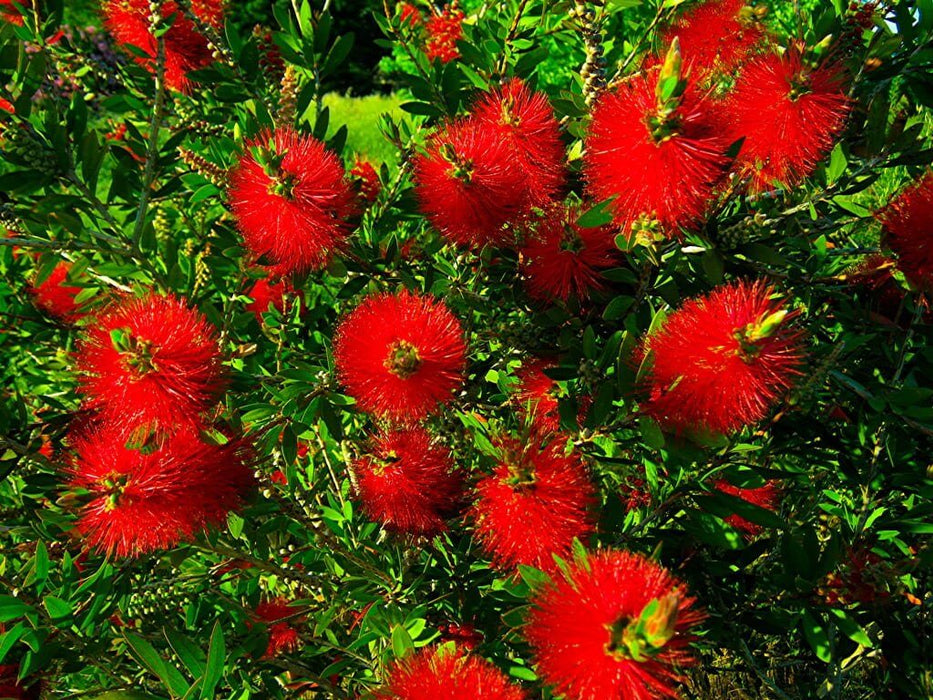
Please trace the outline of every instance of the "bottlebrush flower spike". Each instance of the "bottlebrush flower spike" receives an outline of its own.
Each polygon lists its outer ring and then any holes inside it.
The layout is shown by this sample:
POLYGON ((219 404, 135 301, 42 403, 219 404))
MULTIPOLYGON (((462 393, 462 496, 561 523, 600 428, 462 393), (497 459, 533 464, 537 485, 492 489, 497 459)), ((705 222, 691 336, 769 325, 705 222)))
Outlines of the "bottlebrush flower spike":
MULTIPOLYGON (((557 367, 555 362, 544 359, 532 359, 523 365, 516 373, 518 382, 514 396, 514 400, 520 414, 530 414, 532 425, 540 436, 547 436, 560 431, 560 418, 559 409, 560 385, 546 374, 545 370, 557 367)), ((582 421, 590 403, 589 397, 582 397, 578 401, 578 421, 582 421)))
POLYGON ((933 171, 928 173, 909 187, 888 204, 877 216, 883 226, 883 241, 897 256, 897 266, 912 285, 925 292, 933 292, 933 171))
POLYGON ((0 698, 18 700, 39 700, 41 693, 41 683, 37 683, 29 687, 22 685, 18 678, 19 674, 19 664, 6 664, 0 666, 0 698))
POLYGON ((246 143, 246 149, 232 175, 228 199, 246 246, 255 256, 267 258, 278 275, 303 274, 326 266, 334 252, 343 248, 350 229, 348 219, 354 212, 354 195, 339 158, 313 137, 301 134, 284 126, 273 133, 266 132, 246 143))
POLYGON ((377 199, 381 191, 382 187, 377 171, 372 162, 364 159, 358 158, 350 171, 350 175, 353 179, 360 196, 367 202, 372 203, 377 199))
POLYGON ((193 428, 182 428, 150 452, 126 449, 122 435, 110 426, 99 426, 76 430, 71 440, 75 455, 68 473, 70 487, 88 491, 87 501, 80 510, 76 528, 93 548, 109 555, 131 557, 172 547, 195 536, 208 527, 225 523, 228 512, 240 506, 253 482, 248 450, 242 442, 234 440, 224 445, 206 443, 193 428))
POLYGON ((770 189, 775 181, 791 187, 808 176, 831 149, 845 125, 851 104, 843 89, 843 68, 838 64, 825 63, 817 67, 807 66, 800 51, 791 47, 783 55, 772 53, 753 58, 743 69, 722 109, 729 123, 730 142, 745 138, 738 157, 738 165, 752 176, 751 189, 761 192, 770 189))
POLYGON ((271 658, 279 654, 294 651, 298 648, 300 641, 299 633, 294 625, 302 622, 304 618, 296 617, 299 609, 290 605, 285 597, 279 597, 261 602, 253 612, 253 617, 268 628, 269 640, 263 658, 271 658))
POLYGON ((685 587, 664 568, 653 560, 626 551, 604 550, 569 564, 567 575, 546 585, 532 596, 532 606, 523 633, 533 650, 533 660, 539 676, 566 700, 648 700, 678 697, 674 684, 680 681, 679 669, 692 664, 694 660, 687 647, 692 638, 689 630, 705 617, 693 607, 695 599, 688 596, 685 587))
POLYGON ((729 73, 735 70, 764 38, 764 31, 760 20, 766 10, 764 6, 750 7, 745 0, 707 0, 691 8, 662 33, 661 45, 669 45, 676 36, 679 40, 685 61, 695 76, 700 77, 714 70, 721 73, 729 73))
POLYGON ((447 63, 459 57, 459 50, 456 43, 463 37, 462 25, 465 14, 460 9, 448 5, 441 13, 432 15, 425 23, 425 27, 428 37, 425 47, 425 54, 431 63, 436 59, 443 63, 447 63))
POLYGON ((398 422, 417 421, 432 413, 438 406, 451 400, 454 392, 463 382, 466 356, 466 345, 461 324, 444 303, 431 296, 406 291, 397 294, 378 294, 369 296, 341 321, 334 338, 334 357, 339 378, 361 409, 398 422))
MULTIPOLYGON (((28 8, 31 4, 31 0, 0 0, 0 19, 10 23, 22 26, 24 22, 23 17, 14 3, 18 3, 23 6, 28 8)), ((0 685, 0 689, 2 689, 3 685, 0 685)))
POLYGON ((69 323, 76 321, 84 315, 78 309, 75 298, 83 289, 66 283, 71 266, 66 262, 60 262, 46 279, 40 283, 30 287, 29 291, 33 297, 35 305, 53 318, 69 323))
POLYGON ((591 293, 604 287, 601 271, 616 264, 618 251, 615 245, 613 231, 608 227, 582 227, 577 222, 578 211, 560 206, 550 208, 542 219, 529 228, 526 240, 521 249, 521 269, 529 295, 536 300, 548 303, 573 299, 582 301, 588 299, 591 293))
POLYGON ((277 280, 267 277, 256 280, 246 295, 253 300, 244 308, 253 313, 259 323, 263 323, 263 314, 273 308, 277 309, 281 313, 285 312, 286 305, 289 295, 296 293, 293 287, 288 281, 281 279, 277 280))
MULTIPOLYGON (((166 0, 161 6, 160 14, 165 22, 171 21, 171 26, 163 36, 165 47, 165 82, 170 88, 186 92, 190 86, 188 76, 190 72, 210 65, 213 60, 213 52, 206 39, 174 0, 166 0)), ((102 8, 106 26, 120 44, 135 46, 144 51, 148 56, 133 58, 154 74, 159 43, 152 31, 150 17, 152 13, 149 0, 107 0, 102 8)), ((223 31, 225 14, 223 0, 192 0, 191 9, 196 17, 207 26, 218 31, 223 31)))
POLYGON ((595 491, 580 457, 576 454, 567 455, 557 440, 540 449, 533 441, 524 445, 510 439, 501 446, 501 461, 490 475, 476 485, 476 499, 469 513, 475 524, 475 536, 496 567, 502 570, 509 570, 525 564, 543 570, 552 570, 555 566, 552 555, 564 556, 570 551, 574 538, 585 538, 595 527, 589 510, 595 502, 595 491))
POLYGON ((645 338, 642 348, 648 355, 645 385, 649 396, 641 408, 666 427, 677 432, 694 431, 728 434, 759 421, 801 373, 803 357, 802 333, 785 327, 790 314, 784 307, 784 302, 772 299, 773 289, 763 282, 740 281, 716 288, 706 296, 690 300, 669 316, 660 329, 645 338))
POLYGON ((389 530, 419 536, 429 536, 446 529, 445 521, 460 502, 462 477, 455 469, 448 450, 434 443, 427 431, 419 426, 402 430, 391 430, 379 436, 371 452, 352 465, 357 479, 357 491, 364 510, 369 518, 382 524, 389 530))
POLYGON ((536 205, 542 206, 550 202, 559 194, 565 183, 565 151, 560 134, 560 127, 546 96, 542 93, 532 91, 521 79, 513 78, 502 87, 485 94, 473 109, 473 120, 496 132, 511 145, 513 155, 517 160, 531 198, 536 205))
POLYGON ((215 331, 202 314, 180 298, 150 293, 140 298, 125 298, 114 303, 87 326, 77 348, 76 366, 80 374, 80 388, 86 399, 86 408, 100 411, 106 419, 129 432, 139 429, 171 429, 177 426, 197 424, 201 414, 215 404, 226 386, 221 351, 215 331))
MULTIPOLYGON (((756 488, 742 488, 732 485, 728 480, 723 479, 716 482, 715 487, 722 492, 740 498, 749 503, 773 512, 775 511, 780 501, 780 490, 777 482, 768 482, 764 486, 756 488)), ((752 522, 736 514, 733 514, 725 518, 725 522, 748 535, 752 536, 760 534, 763 530, 762 526, 752 522)))
POLYGON ((679 236, 679 227, 691 226, 702 220, 728 164, 726 153, 731 143, 724 135, 708 99, 686 85, 680 65, 680 55, 675 42, 662 67, 631 78, 614 91, 604 94, 597 102, 587 138, 584 168, 590 194, 598 202, 614 197, 612 208, 616 224, 626 232, 633 230, 651 238, 679 236))
POLYGON ((511 683, 505 674, 483 658, 465 653, 451 644, 438 647, 426 647, 410 656, 395 662, 390 668, 384 686, 375 691, 375 699, 380 700, 488 700, 524 700, 527 696, 521 688, 511 683))
POLYGON ((415 157, 414 177, 421 210, 433 226, 453 243, 464 246, 502 245, 509 241, 509 232, 504 228, 525 216, 531 208, 523 174, 509 141, 499 133, 473 120, 461 120, 449 124, 431 137, 425 153, 415 157))

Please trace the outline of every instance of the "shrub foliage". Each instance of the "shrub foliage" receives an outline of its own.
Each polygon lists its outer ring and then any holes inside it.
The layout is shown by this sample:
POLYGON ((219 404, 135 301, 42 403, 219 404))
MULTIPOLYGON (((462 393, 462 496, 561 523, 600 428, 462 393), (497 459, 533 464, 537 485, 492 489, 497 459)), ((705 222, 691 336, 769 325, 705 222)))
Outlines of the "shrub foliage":
POLYGON ((64 27, 64 0, 0 2, 0 273, 0 697, 288 698, 815 698, 933 697, 929 667, 933 394, 928 295, 933 290, 932 5, 928 0, 802 3, 729 0, 503 0, 439 6, 386 2, 368 13, 404 102, 378 124, 393 159, 377 163, 347 149, 348 126, 332 122, 324 91, 345 79, 348 59, 374 50, 335 30, 328 2, 271 2, 273 26, 250 28, 214 0, 101 1, 102 30, 64 27))

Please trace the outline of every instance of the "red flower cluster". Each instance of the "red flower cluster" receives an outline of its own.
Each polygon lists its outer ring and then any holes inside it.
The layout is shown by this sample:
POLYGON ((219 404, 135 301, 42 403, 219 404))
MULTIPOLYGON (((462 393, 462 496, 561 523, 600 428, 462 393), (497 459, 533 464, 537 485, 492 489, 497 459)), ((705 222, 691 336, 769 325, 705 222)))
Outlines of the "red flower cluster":
POLYGON ((339 158, 313 137, 300 134, 284 126, 273 133, 266 132, 246 143, 246 151, 231 175, 228 199, 246 246, 255 256, 268 258, 277 274, 301 274, 327 266, 332 254, 342 248, 350 228, 347 220, 354 212, 354 195, 339 158))
POLYGON ((29 292, 33 297, 35 305, 51 317, 69 323, 76 321, 84 315, 78 308, 75 299, 83 288, 68 284, 67 280, 71 266, 69 263, 63 261, 56 266, 48 277, 40 283, 30 287, 29 292))
POLYGON ((643 556, 624 551, 606 550, 570 564, 567 575, 547 585, 534 595, 524 634, 533 649, 533 659, 539 676, 566 700, 650 700, 661 697, 677 698, 674 683, 680 680, 677 670, 694 662, 687 647, 691 640, 690 629, 704 618, 693 606, 696 599, 687 596, 684 586, 659 564, 643 556))
POLYGON ((122 436, 105 425, 83 428, 73 433, 71 440, 75 455, 69 471, 70 486, 88 491, 88 501, 82 506, 77 524, 78 530, 94 548, 109 555, 130 557, 174 546, 212 525, 223 523, 229 511, 239 506, 252 482, 252 473, 248 466, 248 452, 241 442, 233 441, 220 445, 205 442, 195 429, 187 428, 177 431, 151 452, 127 449, 122 436))
MULTIPOLYGON (((170 88, 186 91, 189 87, 188 75, 191 71, 206 67, 212 63, 212 49, 194 22, 189 19, 174 0, 168 0, 161 5, 161 14, 166 22, 171 21, 171 26, 163 36, 165 61, 165 82, 170 88)), ((149 0, 107 0, 104 5, 105 24, 119 43, 141 48, 147 55, 143 57, 134 56, 135 60, 152 72, 156 70, 156 61, 159 51, 159 41, 153 33, 150 18, 151 12, 149 0)), ((192 0, 191 9, 200 22, 215 30, 222 31, 224 23, 224 0, 192 0)))
POLYGON ((534 444, 521 445, 516 441, 507 441, 501 447, 502 459, 492 474, 481 480, 476 487, 476 499, 471 509, 471 517, 475 523, 475 534, 483 549, 492 559, 495 566, 503 570, 512 570, 523 564, 547 571, 555 567, 552 555, 565 556, 570 550, 574 538, 585 538, 595 527, 589 509, 595 504, 595 491, 580 457, 576 454, 566 454, 557 440, 542 448, 534 444))
MULTIPOLYGON (((554 362, 543 359, 533 359, 523 365, 516 373, 518 383, 514 396, 519 412, 530 416, 532 425, 540 436, 544 437, 560 431, 559 396, 559 384, 545 374, 545 370, 558 366, 554 362)), ((579 400, 578 422, 583 419, 590 401, 588 396, 579 400)))
POLYGON ((17 3, 28 8, 31 4, 31 0, 0 0, 0 19, 18 25, 22 26, 24 22, 23 17, 13 3, 17 3))
POLYGON ((473 109, 472 118, 477 124, 491 130, 498 140, 503 140, 509 144, 512 156, 521 172, 530 202, 539 206, 554 199, 564 187, 566 177, 565 166, 565 151, 560 132, 560 127, 546 96, 542 93, 533 91, 520 79, 514 77, 501 87, 483 95, 473 109))
POLYGON ((514 80, 500 90, 489 93, 481 99, 473 115, 448 124, 431 138, 424 153, 416 159, 414 169, 417 192, 422 211, 432 224, 452 242, 463 246, 503 245, 511 239, 508 227, 523 220, 534 207, 546 205, 558 192, 564 181, 564 155, 559 136, 559 127, 546 98, 531 91, 520 81, 514 80))
POLYGON ((353 463, 359 498, 368 517, 383 524, 389 530, 418 536, 435 534, 446 528, 445 520, 459 503, 463 479, 455 469, 448 450, 434 443, 427 431, 419 427, 409 429, 389 431, 379 436, 371 453, 353 463))
POLYGON ((280 597, 261 602, 253 612, 253 617, 268 628, 269 639, 263 658, 271 658, 281 653, 286 653, 296 650, 300 644, 300 640, 298 632, 294 625, 302 619, 296 616, 298 609, 290 605, 285 597, 280 597))
POLYGON ((827 605, 839 605, 846 606, 856 603, 873 604, 884 603, 890 599, 890 593, 887 589, 892 583, 896 583, 898 575, 889 562, 883 559, 869 548, 848 549, 839 569, 827 575, 819 591, 827 605))
POLYGON ((23 686, 18 679, 19 671, 19 664, 7 664, 5 665, 0 665, 0 698, 16 700, 37 700, 41 695, 41 683, 36 683, 29 687, 23 686))
POLYGON ((258 322, 263 323, 263 314, 273 308, 277 309, 280 313, 284 313, 288 297, 295 292, 294 287, 287 281, 281 279, 277 280, 267 277, 256 280, 246 295, 253 300, 244 307, 248 311, 253 312, 258 322))
POLYGON ((790 186, 796 184, 809 175, 830 150, 845 124, 851 104, 843 89, 843 72, 840 66, 828 63, 817 67, 807 66, 800 51, 792 47, 783 54, 771 53, 754 58, 744 67, 724 105, 723 111, 729 122, 730 142, 745 138, 738 159, 738 164, 753 177, 752 188, 758 191, 768 190, 775 181, 790 186))
POLYGON ((146 297, 122 299, 100 314, 88 327, 78 346, 76 364, 81 374, 81 389, 87 399, 86 408, 100 411, 103 418, 127 433, 137 428, 167 429, 198 424, 201 414, 214 405, 225 388, 225 377, 216 333, 204 317, 180 298, 149 293, 146 297))
POLYGON ((660 227, 659 233, 665 237, 679 237, 679 227, 694 225, 702 219, 728 164, 726 153, 731 142, 727 137, 709 99, 689 87, 679 96, 665 96, 658 83, 663 69, 653 68, 642 74, 633 76, 615 90, 602 96, 595 107, 586 143, 585 172, 591 196, 599 202, 614 197, 612 204, 616 225, 625 230, 660 227))
POLYGON ((361 197, 367 202, 373 202, 377 199, 382 188, 378 173, 372 162, 358 157, 349 173, 354 182, 361 197))
POLYGON ((647 400, 641 405, 644 411, 675 432, 694 431, 728 434, 762 419, 780 395, 789 388, 800 371, 803 356, 802 337, 799 332, 785 329, 786 311, 782 302, 772 299, 773 289, 762 282, 751 283, 742 281, 719 287, 706 296, 690 300, 669 316, 661 328, 644 339, 643 348, 649 368, 646 376, 647 400))
MULTIPOLYGON (((768 482, 764 486, 756 488, 743 488, 735 486, 723 478, 716 482, 715 486, 719 491, 739 498, 749 503, 773 512, 777 509, 781 494, 779 486, 776 482, 768 482)), ((752 536, 761 534, 763 527, 736 514, 733 514, 725 518, 725 522, 746 534, 752 536)))
POLYGON ((398 422, 417 421, 432 413, 439 404, 451 401, 454 391, 462 384, 466 357, 466 345, 461 324, 442 301, 405 290, 396 295, 380 294, 369 296, 340 322, 335 334, 334 356, 338 374, 349 394, 355 398, 361 409, 398 422))
POLYGON ((442 646, 425 648, 406 658, 396 661, 390 668, 384 685, 374 693, 377 700, 481 700, 524 700, 527 696, 519 687, 510 683, 506 675, 494 666, 480 657, 463 653, 459 649, 442 646))
POLYGON ((691 8, 662 33, 661 45, 669 45, 675 37, 679 39, 685 62, 697 77, 713 71, 728 73, 736 69, 763 38, 764 34, 757 11, 747 5, 747 0, 708 0, 691 8))
POLYGON ((897 256, 897 265, 911 284, 925 292, 933 292, 933 172, 929 172, 890 202, 878 215, 883 227, 883 241, 897 256))
POLYGON ((528 236, 521 250, 521 268, 529 295, 536 300, 551 303, 557 301, 566 302, 571 299, 586 300, 593 291, 601 290, 604 285, 600 272, 613 266, 617 260, 618 250, 615 245, 613 231, 608 227, 582 227, 576 221, 578 212, 572 209, 556 206, 549 209, 545 216, 533 227, 529 227, 528 236))
MULTIPOLYGON (((464 12, 455 7, 447 6, 438 14, 432 15, 425 24, 427 39, 424 50, 427 57, 432 62, 436 59, 444 64, 459 57, 459 50, 456 43, 463 37, 462 25, 464 17, 464 12)), ((411 14, 408 21, 411 22, 411 14)))

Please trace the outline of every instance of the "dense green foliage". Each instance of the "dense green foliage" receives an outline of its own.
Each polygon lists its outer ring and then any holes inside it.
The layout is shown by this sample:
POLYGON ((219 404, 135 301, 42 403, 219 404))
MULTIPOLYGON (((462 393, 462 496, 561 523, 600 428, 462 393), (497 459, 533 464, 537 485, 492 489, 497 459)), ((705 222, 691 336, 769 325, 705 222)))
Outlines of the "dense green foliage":
MULTIPOLYGON (((336 322, 368 292, 410 288, 442 297, 469 331, 469 367, 465 390, 429 424, 474 481, 496 463, 496 440, 524 430, 513 399, 517 370, 530 356, 556 356, 562 420, 571 447, 583 454, 600 491, 598 530, 586 547, 621 547, 656 557, 685 581, 708 615, 681 693, 688 698, 933 698, 930 639, 933 489, 933 350, 927 302, 895 272, 896 304, 884 311, 871 287, 851 285, 851 268, 882 249, 873 213, 930 165, 933 134, 933 2, 922 0, 891 2, 873 27, 853 31, 846 2, 775 3, 774 25, 812 46, 842 35, 856 106, 841 140, 812 176, 798 187, 724 197, 702 228, 654 245, 634 245, 620 235, 620 265, 606 272, 607 289, 590 304, 533 305, 523 291, 514 250, 465 251, 447 244, 418 211, 410 164, 434 126, 468 110, 476 95, 514 74, 546 91, 564 128, 573 192, 596 223, 608 223, 602 207, 583 198, 580 171, 589 113, 579 68, 585 54, 580 28, 564 0, 470 1, 459 60, 431 63, 407 37, 391 5, 334 1, 331 15, 307 0, 286 3, 248 2, 216 43, 223 60, 201 71, 190 94, 157 90, 152 74, 127 59, 114 64, 112 86, 82 62, 85 38, 51 41, 63 19, 63 0, 52 0, 37 25, 0 25, 0 93, 16 110, 3 116, 0 219, 10 236, 0 242, 0 664, 18 664, 20 677, 56 698, 132 689, 159 698, 359 698, 378 685, 392 660, 441 639, 446 624, 473 625, 484 637, 477 650, 539 698, 554 697, 539 681, 519 631, 536 571, 513 577, 490 568, 461 518, 429 542, 392 536, 361 514, 348 467, 378 427, 339 386, 331 343, 336 322), (85 551, 73 528, 82 494, 65 489, 69 425, 80 410, 72 354, 81 329, 44 316, 29 294, 65 259, 80 301, 97 311, 118 293, 152 288, 184 295, 220 330, 232 382, 216 414, 224 431, 246 433, 255 443, 260 484, 249 507, 228 517, 227 527, 163 553, 126 561, 85 551), (666 434, 637 408, 635 347, 672 309, 730 279, 771 279, 791 301, 808 341, 806 375, 767 421, 732 436, 695 442, 666 434), (303 301, 258 317, 245 308, 255 273, 227 207, 221 173, 236 164, 246 138, 283 122, 316 136, 351 166, 358 152, 381 164, 379 199, 362 213, 347 253, 296 283, 303 301), (396 48, 384 65, 405 95, 351 101, 331 91, 366 85, 383 50, 346 33, 362 17, 396 48), (249 612, 270 596, 293 600, 299 648, 265 659, 268 631, 249 612), (296 69, 297 88, 264 67, 252 24, 270 23, 283 58, 296 69), (747 488, 779 480, 783 499, 775 513, 715 489, 720 477, 747 488), (763 527, 750 539, 726 521, 734 513, 763 527), (57 74, 75 81, 74 90, 45 89, 57 74), (580 402, 593 399, 582 427, 574 425, 580 402), (106 138, 121 123, 127 128, 122 139, 106 138)), ((610 0, 597 9, 608 74, 654 45, 653 25, 671 21, 681 1, 610 0)))

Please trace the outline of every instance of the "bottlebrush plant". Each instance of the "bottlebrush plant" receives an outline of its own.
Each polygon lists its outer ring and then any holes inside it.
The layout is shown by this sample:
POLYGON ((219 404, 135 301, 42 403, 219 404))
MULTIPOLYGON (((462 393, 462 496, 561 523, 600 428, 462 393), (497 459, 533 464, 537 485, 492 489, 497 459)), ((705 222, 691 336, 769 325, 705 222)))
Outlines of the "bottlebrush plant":
POLYGON ((659 698, 933 698, 930 648, 933 511, 933 195, 933 5, 927 0, 832 2, 765 0, 477 0, 384 2, 370 20, 383 36, 372 47, 334 29, 330 0, 267 2, 271 26, 242 29, 234 0, 109 0, 98 3, 96 28, 69 28, 66 0, 0 3, 0 697, 651 700, 659 698), (332 112, 324 96, 374 46, 383 51, 402 107, 368 128, 332 112), (362 128, 377 129, 391 159, 347 147, 362 128))

